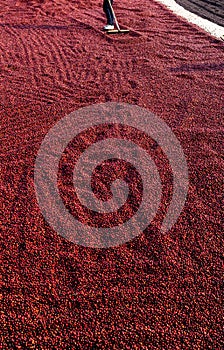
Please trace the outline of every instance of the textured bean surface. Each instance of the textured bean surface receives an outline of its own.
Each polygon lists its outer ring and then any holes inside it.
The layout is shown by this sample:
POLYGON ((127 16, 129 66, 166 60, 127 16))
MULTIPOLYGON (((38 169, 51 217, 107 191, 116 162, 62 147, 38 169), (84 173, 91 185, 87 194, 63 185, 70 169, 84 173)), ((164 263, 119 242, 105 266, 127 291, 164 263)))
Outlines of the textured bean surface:
MULTIPOLYGON (((105 22, 100 0, 88 1, 88 9, 84 0, 69 1, 65 0, 22 1, 0 0, 0 53, 1 176, 2 211, 4 215, 0 222, 2 235, 2 269, 1 316, 3 349, 196 349, 222 349, 221 326, 222 322, 221 289, 223 246, 221 220, 221 192, 223 161, 221 157, 223 134, 224 43, 211 37, 196 27, 177 17, 159 3, 146 0, 125 0, 114 4, 117 16, 123 26, 132 29, 129 36, 108 36, 100 30, 105 22), (167 123, 181 142, 189 167, 189 191, 186 204, 179 219, 171 231, 163 235, 156 224, 152 225, 133 241, 113 249, 94 249, 81 247, 63 239, 45 221, 38 206, 34 189, 34 162, 44 136, 55 123, 69 113, 81 107, 106 101, 120 101, 145 107, 167 123)), ((169 167, 164 160, 161 174, 169 172, 169 167)), ((61 192, 66 192, 66 181, 61 181, 61 192)))

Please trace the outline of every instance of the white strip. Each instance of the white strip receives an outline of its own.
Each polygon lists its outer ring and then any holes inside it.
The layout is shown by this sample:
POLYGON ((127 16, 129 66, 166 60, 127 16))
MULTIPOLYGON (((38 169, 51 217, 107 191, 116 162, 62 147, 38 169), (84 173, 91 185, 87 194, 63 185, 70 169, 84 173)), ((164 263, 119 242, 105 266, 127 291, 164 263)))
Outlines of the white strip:
POLYGON ((155 0, 165 5, 173 12, 178 15, 185 18, 186 19, 190 22, 200 27, 209 33, 213 36, 217 38, 222 38, 224 41, 224 27, 218 25, 200 17, 186 10, 181 6, 178 4, 173 0, 155 0))

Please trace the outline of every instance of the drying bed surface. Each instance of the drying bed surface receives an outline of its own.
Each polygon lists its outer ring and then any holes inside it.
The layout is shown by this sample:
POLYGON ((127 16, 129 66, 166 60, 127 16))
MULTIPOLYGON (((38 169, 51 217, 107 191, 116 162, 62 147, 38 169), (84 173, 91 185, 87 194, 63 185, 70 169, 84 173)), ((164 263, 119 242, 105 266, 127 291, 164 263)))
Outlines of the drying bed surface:
MULTIPOLYGON (((2 272, 3 277, 2 300, 3 349, 221 349, 221 297, 222 255, 221 214, 222 146, 224 43, 211 37, 200 29, 177 17, 158 2, 126 0, 114 6, 122 26, 130 29, 130 35, 109 37, 100 30, 105 21, 100 1, 89 1, 87 9, 85 1, 1 1, 0 31, 1 43, 0 84, 1 94, 0 108, 1 118, 1 189, 4 218, 1 222, 3 255, 2 272), (58 235, 44 219, 38 205, 34 188, 34 163, 43 138, 56 123, 69 113, 82 107, 109 101, 123 102, 143 107, 163 119, 173 131, 181 143, 189 167, 189 189, 185 207, 173 228, 165 234, 161 233, 157 221, 153 222, 141 235, 121 246, 107 249, 95 249, 76 245, 58 235)), ((61 166, 60 192, 68 203, 73 199, 67 179, 67 171, 72 164, 61 166)), ((154 147, 162 179, 170 172, 169 164, 160 150, 154 147)), ((93 141, 94 133, 83 134, 83 142, 93 141)), ((115 173, 121 168, 125 174, 124 164, 115 163, 113 168, 115 173)), ((73 162, 68 151, 63 160, 73 162)), ((140 143, 151 143, 140 134, 140 143)), ((101 137, 108 136, 108 131, 102 130, 101 137)), ((131 135, 131 130, 127 130, 127 137, 131 135)))

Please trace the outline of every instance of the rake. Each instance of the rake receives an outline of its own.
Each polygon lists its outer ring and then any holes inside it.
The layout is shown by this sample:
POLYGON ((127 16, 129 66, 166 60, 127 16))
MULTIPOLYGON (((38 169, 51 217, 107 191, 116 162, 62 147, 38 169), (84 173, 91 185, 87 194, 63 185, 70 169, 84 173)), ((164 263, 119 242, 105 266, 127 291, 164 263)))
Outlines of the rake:
POLYGON ((113 15, 114 19, 117 29, 115 29, 107 30, 107 33, 110 34, 125 34, 129 33, 129 30, 127 29, 120 29, 120 27, 116 17, 115 13, 111 4, 110 0, 107 0, 113 15))

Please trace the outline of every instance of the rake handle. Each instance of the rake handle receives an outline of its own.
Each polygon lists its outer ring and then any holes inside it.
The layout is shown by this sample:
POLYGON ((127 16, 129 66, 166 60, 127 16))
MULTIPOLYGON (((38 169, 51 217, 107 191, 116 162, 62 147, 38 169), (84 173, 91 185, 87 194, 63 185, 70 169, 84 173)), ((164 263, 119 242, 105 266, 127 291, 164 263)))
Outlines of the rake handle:
POLYGON ((117 19, 115 15, 115 13, 111 4, 110 0, 107 0, 110 8, 113 15, 116 26, 118 30, 119 31, 120 31, 120 27, 118 23, 117 19))

